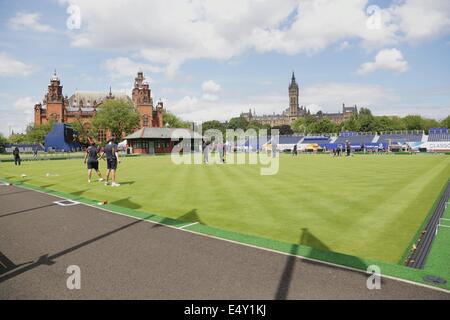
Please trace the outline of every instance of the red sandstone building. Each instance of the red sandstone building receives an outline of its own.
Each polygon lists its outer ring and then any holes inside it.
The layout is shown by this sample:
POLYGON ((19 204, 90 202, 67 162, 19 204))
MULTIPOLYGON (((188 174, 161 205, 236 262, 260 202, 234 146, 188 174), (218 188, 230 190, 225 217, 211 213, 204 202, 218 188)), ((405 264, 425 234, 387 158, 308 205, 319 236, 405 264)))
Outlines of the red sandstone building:
MULTIPOLYGON (((69 98, 63 95, 62 85, 59 78, 55 72, 48 86, 48 91, 44 98, 42 103, 36 104, 34 108, 34 121, 37 126, 48 122, 51 118, 60 123, 70 123, 78 121, 87 129, 91 126, 91 121, 104 101, 111 99, 121 99, 132 102, 140 116, 140 127, 155 127, 159 128, 163 127, 163 114, 164 110, 162 102, 158 102, 155 108, 153 105, 153 100, 151 96, 151 90, 148 83, 146 82, 142 72, 138 72, 135 80, 131 98, 125 94, 121 93, 112 93, 110 88, 109 93, 101 92, 85 92, 77 91, 69 98)), ((97 139, 100 142, 104 141, 109 138, 109 134, 100 130, 97 139)))

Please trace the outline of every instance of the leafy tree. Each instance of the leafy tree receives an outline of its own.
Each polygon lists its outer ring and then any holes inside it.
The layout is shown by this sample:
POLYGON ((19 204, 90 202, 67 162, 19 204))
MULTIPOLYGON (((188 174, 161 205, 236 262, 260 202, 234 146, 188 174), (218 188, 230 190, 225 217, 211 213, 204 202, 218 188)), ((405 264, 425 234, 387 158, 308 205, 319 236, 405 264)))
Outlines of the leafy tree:
POLYGON ((402 118, 401 118, 397 116, 393 116, 392 118, 391 116, 391 126, 390 131, 397 130, 405 130, 406 128, 405 124, 402 118))
POLYGON ((299 133, 304 134, 306 131, 306 125, 305 123, 306 121, 304 117, 299 117, 301 118, 297 118, 291 125, 291 127, 294 133, 299 133))
POLYGON ((126 135, 131 133, 139 126, 140 120, 139 113, 135 109, 132 103, 124 100, 111 100, 106 101, 102 104, 92 122, 93 128, 97 133, 99 129, 108 130, 116 137, 121 139, 124 133, 126 135))
POLYGON ((26 136, 25 141, 26 143, 37 144, 35 143, 40 144, 44 143, 45 138, 47 134, 51 131, 53 127, 56 122, 54 119, 50 119, 49 122, 41 124, 42 125, 37 126, 32 124, 28 125, 27 129, 26 130, 26 136))
POLYGON ((221 131, 224 136, 225 132, 225 124, 224 124, 219 121, 215 120, 210 120, 212 121, 206 121, 202 123, 202 133, 204 134, 207 130, 211 129, 215 129, 221 131))
POLYGON ((171 128, 190 128, 191 126, 189 122, 186 122, 182 120, 172 113, 168 111, 165 111, 163 114, 163 124, 164 126, 168 125, 171 128))
POLYGON ((403 120, 406 129, 409 130, 420 130, 424 129, 424 121, 422 117, 418 115, 409 115, 405 117, 404 116, 403 120))
POLYGON ((446 128, 450 128, 450 116, 447 116, 446 118, 441 121, 440 126, 446 128))
POLYGON ((255 130, 258 135, 261 129, 266 129, 268 134, 271 127, 269 126, 271 125, 260 124, 259 122, 255 121, 250 121, 247 127, 247 130, 251 129, 255 130))
POLYGON ((8 139, 5 137, 0 133, 0 145, 3 145, 8 143, 8 139))
POLYGON ((438 121, 434 119, 430 119, 424 118, 423 121, 423 128, 428 134, 428 130, 431 128, 436 128, 440 127, 440 123, 438 121))
POLYGON ((247 130, 249 123, 244 117, 235 117, 230 119, 226 126, 227 129, 231 129, 235 130, 238 129, 247 130))
POLYGON ((357 119, 359 123, 359 130, 364 132, 368 132, 376 130, 375 129, 375 119, 370 110, 371 109, 365 108, 361 108, 358 115, 357 119))
POLYGON ((275 126, 271 128, 274 129, 278 129, 279 131, 279 135, 291 135, 295 132, 291 129, 291 126, 287 125, 283 125, 279 126, 275 126))
POLYGON ((26 134, 20 133, 13 133, 15 134, 11 134, 8 138, 8 141, 11 143, 15 144, 22 143, 26 143, 26 134))
POLYGON ((292 130, 296 133, 305 134, 312 133, 315 129, 315 125, 318 120, 314 116, 308 115, 305 116, 297 119, 293 122, 291 126, 292 130))
POLYGON ((388 131, 392 130, 393 124, 393 122, 391 118, 386 116, 381 116, 379 117, 375 117, 374 120, 373 131, 381 132, 388 131))
POLYGON ((97 135, 94 129, 87 123, 82 123, 80 119, 78 119, 75 121, 70 123, 70 125, 78 134, 78 139, 80 143, 85 144, 85 145, 89 143, 90 139, 92 139, 92 137, 97 136, 97 135))
POLYGON ((323 118, 317 122, 313 125, 313 129, 312 131, 316 133, 329 133, 336 132, 336 127, 334 123, 333 124, 329 118, 323 118))
POLYGON ((343 127, 342 125, 343 130, 350 131, 360 131, 360 126, 357 115, 352 115, 349 119, 343 122, 343 127))

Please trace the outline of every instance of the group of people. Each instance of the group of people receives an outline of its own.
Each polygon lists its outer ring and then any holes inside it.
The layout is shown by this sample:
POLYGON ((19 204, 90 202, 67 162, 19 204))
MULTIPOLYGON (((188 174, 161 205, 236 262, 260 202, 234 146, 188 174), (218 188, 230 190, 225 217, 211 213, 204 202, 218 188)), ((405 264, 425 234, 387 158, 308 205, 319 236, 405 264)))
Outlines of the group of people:
POLYGON ((110 139, 102 150, 94 143, 96 142, 91 142, 89 147, 86 149, 86 153, 84 159, 84 163, 87 164, 88 174, 88 183, 91 183, 92 173, 94 169, 99 178, 99 181, 104 181, 104 180, 99 169, 99 159, 106 159, 107 167, 107 171, 105 185, 109 185, 109 179, 111 175, 111 186, 116 187, 120 186, 120 184, 116 182, 116 172, 118 163, 120 163, 117 144, 115 142, 114 138, 110 139))
POLYGON ((345 152, 346 156, 351 156, 351 146, 349 141, 347 140, 344 145, 339 144, 337 147, 338 148, 333 149, 333 156, 342 156, 345 152))

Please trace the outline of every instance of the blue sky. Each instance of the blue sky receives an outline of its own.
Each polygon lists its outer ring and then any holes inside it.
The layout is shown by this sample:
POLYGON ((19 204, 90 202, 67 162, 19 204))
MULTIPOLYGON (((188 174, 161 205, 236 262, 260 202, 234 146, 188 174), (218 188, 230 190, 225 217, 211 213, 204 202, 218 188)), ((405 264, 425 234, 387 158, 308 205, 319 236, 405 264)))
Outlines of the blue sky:
POLYGON ((370 108, 374 114, 402 115, 417 114, 440 119, 450 114, 450 33, 450 3, 444 0, 425 1, 415 0, 390 1, 348 0, 288 0, 284 1, 252 0, 233 2, 223 0, 163 1, 96 1, 80 0, 2 1, 0 16, 0 115, 2 119, 0 132, 7 135, 12 130, 20 133, 32 119, 34 103, 42 101, 50 77, 56 69, 64 87, 63 92, 69 96, 75 91, 107 91, 110 85, 116 91, 130 92, 135 73, 141 68, 149 81, 154 101, 162 99, 167 109, 187 120, 202 121, 213 119, 224 120, 250 108, 260 114, 279 113, 288 106, 287 88, 293 69, 300 87, 300 103, 314 111, 337 112, 344 104, 370 108), (66 24, 69 15, 66 11, 70 4, 80 11, 80 29, 69 29, 66 24), (375 11, 367 9, 374 5, 375 11))

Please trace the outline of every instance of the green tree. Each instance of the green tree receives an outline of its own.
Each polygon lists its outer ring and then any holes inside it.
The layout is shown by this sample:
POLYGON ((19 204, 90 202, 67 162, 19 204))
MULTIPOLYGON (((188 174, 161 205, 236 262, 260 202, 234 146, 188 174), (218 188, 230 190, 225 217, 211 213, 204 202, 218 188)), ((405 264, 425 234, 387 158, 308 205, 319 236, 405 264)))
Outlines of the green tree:
POLYGON ((164 126, 168 125, 171 128, 191 128, 191 124, 182 120, 172 113, 168 111, 164 111, 163 116, 163 124, 164 126))
POLYGON ((207 130, 214 129, 221 131, 223 136, 225 133, 225 125, 219 121, 215 120, 210 120, 212 121, 206 121, 202 123, 202 133, 204 134, 207 130))
POLYGON ((440 126, 446 128, 450 128, 450 116, 448 116, 440 122, 440 126))
POLYGON ((360 126, 357 115, 352 115, 349 119, 343 122, 343 124, 342 129, 348 131, 360 131, 360 126))
POLYGON ((371 109, 365 108, 361 108, 358 115, 357 120, 359 123, 359 130, 363 132, 367 132, 374 131, 375 129, 375 119, 370 110, 371 109))
POLYGON ((291 126, 287 125, 283 125, 279 126, 275 126, 271 128, 274 129, 278 129, 279 131, 279 135, 291 135, 295 132, 291 129, 291 126))
POLYGON ((43 144, 46 136, 52 129, 54 125, 57 122, 53 119, 50 119, 49 122, 42 124, 38 126, 32 124, 28 125, 27 129, 26 130, 26 135, 25 142, 33 144, 43 144))
POLYGON ((15 134, 11 134, 8 138, 8 141, 11 143, 15 144, 20 143, 26 143, 26 134, 20 133, 13 133, 15 134))
POLYGON ((295 133, 304 134, 312 133, 314 131, 316 122, 318 121, 316 118, 310 115, 306 115, 306 116, 298 118, 292 123, 291 127, 292 129, 295 133))
POLYGON ((0 145, 3 145, 8 143, 8 139, 5 137, 0 133, 0 145))
POLYGON ((405 117, 404 116, 403 121, 406 130, 420 130, 424 129, 424 123, 425 125, 423 118, 419 115, 409 115, 405 117))
POLYGON ((424 118, 423 121, 423 128, 426 132, 427 133, 430 128, 436 128, 440 127, 440 123, 436 120, 434 119, 430 119, 424 118))
POLYGON ((233 119, 232 117, 226 125, 226 128, 235 130, 238 129, 247 130, 249 123, 244 117, 234 117, 233 119))
POLYGON ((387 131, 391 131, 393 126, 393 122, 392 119, 386 116, 378 116, 380 117, 375 117, 374 120, 373 131, 382 132, 387 131))
POLYGON ((97 136, 94 129, 87 123, 82 123, 80 119, 78 119, 75 121, 70 123, 70 125, 78 134, 78 141, 83 144, 88 144, 90 139, 93 137, 97 136))
POLYGON ((260 124, 259 122, 255 121, 250 121, 247 127, 247 130, 251 129, 255 130, 258 135, 261 129, 266 129, 268 134, 271 127, 269 126, 271 125, 260 124))
POLYGON ((406 128, 405 123, 402 118, 401 118, 397 116, 390 117, 391 119, 391 129, 389 130, 405 130, 406 128))
POLYGON ((307 133, 306 119, 303 117, 299 117, 301 118, 297 118, 292 124, 291 127, 294 133, 305 134, 307 133))
POLYGON ((139 114, 135 109, 132 103, 121 99, 116 100, 107 100, 102 104, 92 122, 93 127, 96 133, 99 129, 108 130, 116 137, 120 139, 125 135, 132 133, 139 126, 140 120, 139 114))
POLYGON ((334 123, 333 124, 329 118, 323 118, 317 122, 313 125, 313 130, 311 130, 315 133, 331 133, 336 132, 336 127, 334 123))

